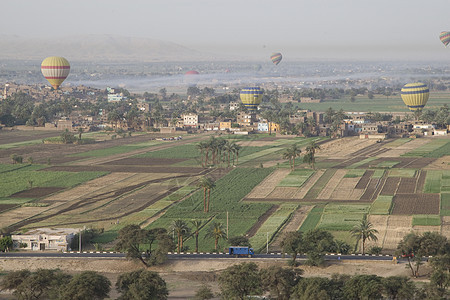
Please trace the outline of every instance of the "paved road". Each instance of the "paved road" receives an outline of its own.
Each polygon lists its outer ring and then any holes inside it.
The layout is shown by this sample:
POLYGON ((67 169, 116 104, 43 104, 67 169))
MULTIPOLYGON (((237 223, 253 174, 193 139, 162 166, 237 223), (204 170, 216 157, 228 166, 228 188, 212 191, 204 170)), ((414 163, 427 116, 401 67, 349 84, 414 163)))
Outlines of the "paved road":
MULTIPOLYGON (((86 259, 90 258, 105 259, 125 259, 125 253, 95 252, 86 252, 82 253, 74 252, 70 253, 50 252, 8 252, 6 253, 0 253, 0 258, 68 258, 75 259, 73 258, 86 259)), ((168 258, 173 260, 182 259, 186 260, 211 259, 250 259, 248 258, 235 258, 225 254, 169 254, 168 258)), ((360 260, 383 261, 388 261, 393 259, 393 256, 349 255, 326 255, 325 260, 360 260)), ((257 254, 252 259, 261 259, 265 260, 272 259, 283 259, 283 256, 279 253, 275 253, 273 254, 257 254)), ((285 258, 290 258, 290 256, 286 254, 285 258)), ((299 256, 300 259, 306 256, 299 256)))

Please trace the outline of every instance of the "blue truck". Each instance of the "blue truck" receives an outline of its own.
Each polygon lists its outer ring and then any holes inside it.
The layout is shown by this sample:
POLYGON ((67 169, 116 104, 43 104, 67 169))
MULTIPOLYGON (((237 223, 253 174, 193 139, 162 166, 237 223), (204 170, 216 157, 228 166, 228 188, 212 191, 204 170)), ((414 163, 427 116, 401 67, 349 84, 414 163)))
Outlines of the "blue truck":
POLYGON ((234 257, 247 257, 251 258, 254 254, 254 250, 252 248, 239 246, 230 246, 229 249, 228 254, 231 255, 229 256, 234 255, 234 257))

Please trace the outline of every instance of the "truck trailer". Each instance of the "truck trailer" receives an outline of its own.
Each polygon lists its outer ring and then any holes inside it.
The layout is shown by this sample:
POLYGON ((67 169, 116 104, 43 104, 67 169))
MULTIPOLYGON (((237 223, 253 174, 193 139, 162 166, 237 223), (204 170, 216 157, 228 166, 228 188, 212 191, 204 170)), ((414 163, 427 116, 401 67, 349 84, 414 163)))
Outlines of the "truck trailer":
POLYGON ((234 257, 247 257, 251 258, 254 254, 254 250, 252 248, 239 246, 230 246, 229 249, 228 253, 231 257, 232 254, 234 257))

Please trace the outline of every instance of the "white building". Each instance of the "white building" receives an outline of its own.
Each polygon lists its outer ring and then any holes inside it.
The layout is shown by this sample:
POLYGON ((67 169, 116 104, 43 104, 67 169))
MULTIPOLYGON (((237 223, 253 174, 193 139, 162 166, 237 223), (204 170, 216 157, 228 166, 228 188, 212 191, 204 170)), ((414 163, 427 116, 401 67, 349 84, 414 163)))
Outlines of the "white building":
POLYGON ((13 235, 11 237, 13 241, 13 249, 20 249, 37 251, 38 250, 48 250, 65 251, 69 250, 70 244, 75 234, 79 232, 79 229, 67 228, 59 228, 55 229, 51 228, 42 228, 29 231, 25 234, 13 235))
POLYGON ((183 126, 186 127, 198 127, 198 115, 196 114, 184 114, 186 115, 182 115, 183 121, 183 126))

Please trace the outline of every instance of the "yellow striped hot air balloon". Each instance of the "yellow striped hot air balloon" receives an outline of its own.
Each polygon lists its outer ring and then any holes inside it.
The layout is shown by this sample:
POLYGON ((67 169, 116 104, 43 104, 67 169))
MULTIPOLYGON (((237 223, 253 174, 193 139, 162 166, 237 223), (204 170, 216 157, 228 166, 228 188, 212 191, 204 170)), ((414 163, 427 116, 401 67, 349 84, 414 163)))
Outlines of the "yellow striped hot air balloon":
POLYGON ((240 98, 245 107, 251 112, 252 112, 256 111, 259 104, 261 103, 263 91, 258 87, 249 87, 242 89, 240 93, 240 98))
POLYGON ((426 84, 419 82, 415 83, 409 83, 404 86, 401 90, 401 96, 403 101, 411 111, 421 111, 427 103, 429 96, 429 89, 426 84))
POLYGON ((48 57, 44 59, 41 65, 41 71, 44 76, 49 82, 53 87, 54 89, 58 89, 58 88, 67 77, 70 71, 70 64, 66 59, 62 57, 52 56, 53 57, 48 57))

